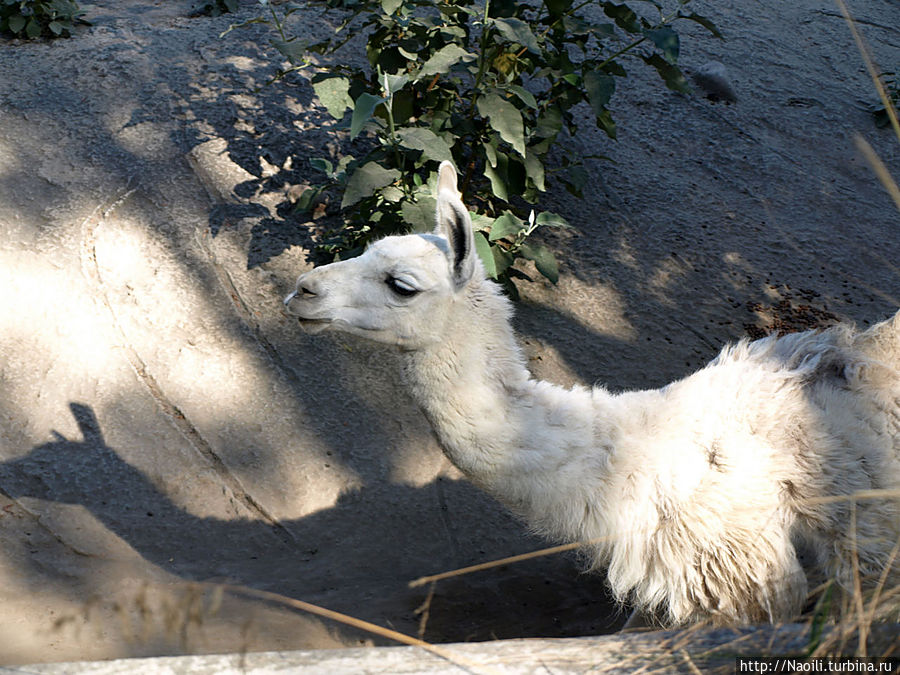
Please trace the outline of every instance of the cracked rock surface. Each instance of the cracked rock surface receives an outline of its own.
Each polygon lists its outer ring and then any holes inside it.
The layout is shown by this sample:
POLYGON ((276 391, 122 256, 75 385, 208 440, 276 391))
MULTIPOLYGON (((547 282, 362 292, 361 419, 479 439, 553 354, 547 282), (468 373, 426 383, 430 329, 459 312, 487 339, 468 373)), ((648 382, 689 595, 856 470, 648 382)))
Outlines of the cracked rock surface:
MULTIPOLYGON (((333 153, 337 142, 304 79, 260 89, 278 67, 261 26, 218 37, 231 22, 255 16, 257 4, 244 2, 238 15, 189 18, 192 3, 182 0, 82 1, 92 25, 68 40, 28 43, 0 38, 0 607, 0 664, 184 653, 350 646, 381 639, 245 597, 222 596, 194 583, 224 581, 298 598, 405 632, 436 642, 531 636, 551 637, 606 633, 622 624, 600 577, 580 576, 577 559, 555 556, 440 582, 422 616, 429 589, 407 587, 419 577, 545 546, 445 461, 422 417, 402 390, 391 351, 350 338, 308 338, 281 311, 281 299, 308 264, 311 225, 288 216, 290 187, 314 178, 306 158, 333 153)), ((590 188, 582 202, 553 187, 544 206, 564 215, 576 228, 546 236, 563 263, 560 284, 525 284, 516 322, 536 375, 564 384, 601 382, 614 389, 660 386, 704 364, 727 341, 772 330, 804 329, 839 319, 871 324, 900 306, 900 217, 852 141, 860 132, 900 177, 900 144, 858 104, 876 99, 846 25, 822 3, 730 0, 696 8, 720 25, 724 43, 688 26, 681 29, 684 64, 724 63, 738 100, 733 106, 671 93, 635 64, 614 101, 621 139, 614 145, 594 130, 585 109, 581 136, 566 140, 566 152, 609 155, 616 163, 589 160, 590 188)), ((856 13, 876 61, 888 69, 900 62, 900 13, 891 3, 868 3, 856 13)), ((297 31, 328 31, 326 24, 295 14, 297 31)))

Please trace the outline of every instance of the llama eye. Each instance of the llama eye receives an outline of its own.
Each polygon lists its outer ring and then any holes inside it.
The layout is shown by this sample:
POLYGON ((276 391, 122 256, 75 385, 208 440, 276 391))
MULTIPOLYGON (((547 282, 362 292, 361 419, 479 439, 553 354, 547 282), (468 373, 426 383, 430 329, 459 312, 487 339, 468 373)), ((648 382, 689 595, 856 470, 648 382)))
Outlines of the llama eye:
POLYGON ((419 289, 404 281, 393 277, 389 277, 386 282, 393 292, 405 297, 409 297, 418 293, 419 289))

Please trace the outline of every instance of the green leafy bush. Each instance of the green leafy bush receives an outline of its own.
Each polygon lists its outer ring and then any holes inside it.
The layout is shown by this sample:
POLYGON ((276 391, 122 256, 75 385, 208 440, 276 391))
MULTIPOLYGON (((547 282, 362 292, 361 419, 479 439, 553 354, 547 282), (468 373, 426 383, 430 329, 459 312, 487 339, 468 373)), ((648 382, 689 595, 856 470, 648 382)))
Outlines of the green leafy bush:
POLYGON ((76 23, 87 23, 80 18, 84 14, 75 0, 0 0, 0 32, 8 32, 18 37, 35 38, 42 36, 58 37, 71 35, 76 23))
POLYGON ((550 0, 528 3, 492 0, 329 0, 309 4, 345 13, 334 36, 313 45, 285 35, 285 18, 301 8, 291 5, 245 23, 270 23, 280 34, 272 43, 291 65, 279 74, 303 69, 322 104, 351 139, 368 138, 363 155, 312 159, 324 180, 304 193, 296 207, 310 210, 325 200, 339 201, 344 225, 319 241, 318 251, 333 259, 356 255, 374 238, 411 229, 431 229, 434 211, 433 190, 438 162, 450 158, 460 170, 460 191, 473 213, 478 250, 489 273, 515 295, 514 278, 529 278, 514 264, 518 258, 530 259, 541 274, 555 283, 558 276, 557 262, 548 248, 530 239, 539 227, 568 227, 563 217, 546 212, 535 215, 533 210, 551 175, 580 197, 586 177, 580 158, 559 152, 552 167, 547 158, 565 130, 573 137, 578 131, 573 107, 584 102, 591 108, 596 125, 614 140, 617 126, 608 107, 618 84, 626 75, 624 57, 632 57, 655 69, 670 90, 688 91, 687 82, 678 67, 679 37, 671 25, 680 20, 695 21, 720 38, 715 26, 707 19, 686 9, 691 0, 676 0, 668 11, 660 2, 641 3, 655 18, 649 19, 622 3, 599 0, 550 0), (335 55, 354 35, 365 34, 368 68, 355 67, 337 58, 323 59, 327 66, 311 67, 311 55, 335 55))

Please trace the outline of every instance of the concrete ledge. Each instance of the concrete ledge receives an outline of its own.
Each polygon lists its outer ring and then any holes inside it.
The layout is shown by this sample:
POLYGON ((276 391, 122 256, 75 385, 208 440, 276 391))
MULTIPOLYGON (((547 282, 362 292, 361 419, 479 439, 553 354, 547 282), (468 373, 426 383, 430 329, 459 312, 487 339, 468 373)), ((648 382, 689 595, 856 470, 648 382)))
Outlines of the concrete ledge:
MULTIPOLYGON (((336 673, 426 673, 433 675, 468 673, 549 673, 558 674, 594 672, 611 673, 632 673, 639 670, 681 673, 733 672, 737 656, 786 656, 804 654, 810 642, 809 626, 792 623, 785 626, 739 629, 694 628, 678 631, 660 631, 565 639, 527 639, 435 645, 433 651, 417 647, 389 647, 145 658, 0 667, 0 675, 60 675, 74 673, 93 675, 110 675, 119 673, 219 675, 293 673, 332 675, 336 673)), ((894 653, 900 648, 900 626, 891 624, 875 626, 870 632, 867 653, 875 656, 894 653)), ((839 641, 838 629, 831 627, 823 632, 823 642, 834 641, 836 648, 825 653, 855 654, 854 640, 839 641)))

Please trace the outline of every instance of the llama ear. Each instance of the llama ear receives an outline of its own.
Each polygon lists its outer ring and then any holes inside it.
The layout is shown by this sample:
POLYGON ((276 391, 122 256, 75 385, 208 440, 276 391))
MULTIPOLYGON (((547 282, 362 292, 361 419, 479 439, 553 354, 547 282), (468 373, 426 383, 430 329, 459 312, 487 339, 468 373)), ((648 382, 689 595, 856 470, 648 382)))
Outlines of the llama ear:
POLYGON ((439 166, 438 179, 438 192, 450 192, 458 197, 457 182, 457 172, 451 161, 443 160, 439 166))
POLYGON ((453 281, 456 288, 460 288, 470 280, 474 271, 474 237, 469 213, 461 201, 457 188, 457 172, 450 161, 443 161, 439 167, 436 222, 435 233, 446 238, 449 244, 453 281))

